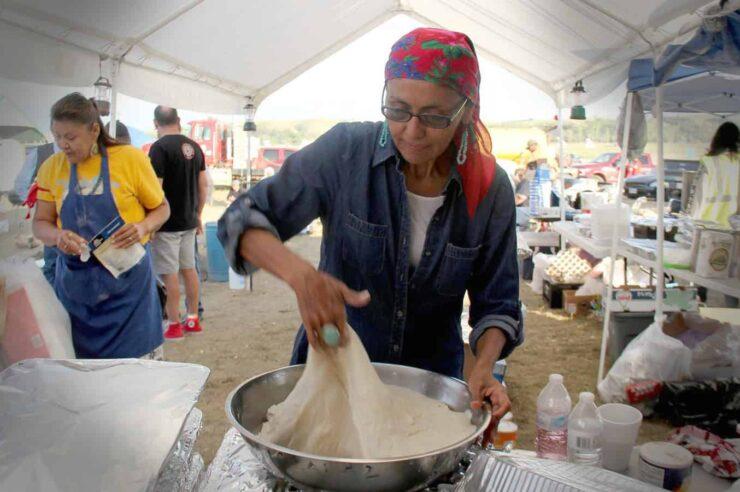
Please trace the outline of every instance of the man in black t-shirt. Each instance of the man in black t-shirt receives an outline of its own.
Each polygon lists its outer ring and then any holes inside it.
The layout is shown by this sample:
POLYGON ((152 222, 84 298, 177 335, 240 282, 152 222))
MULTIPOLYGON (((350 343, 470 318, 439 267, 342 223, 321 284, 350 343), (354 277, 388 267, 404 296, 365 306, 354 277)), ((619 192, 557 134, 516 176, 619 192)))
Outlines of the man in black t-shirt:
POLYGON ((168 320, 168 327, 164 335, 167 340, 183 339, 184 332, 197 333, 202 331, 198 317, 199 281, 195 267, 195 236, 202 233, 201 214, 207 198, 207 179, 204 156, 198 144, 181 134, 180 122, 176 109, 157 105, 154 114, 154 122, 159 138, 150 149, 149 156, 171 208, 170 218, 153 237, 152 248, 155 269, 165 284, 167 295, 166 312, 168 320), (185 325, 181 325, 179 309, 180 299, 178 272, 182 274, 185 287, 187 314, 185 325))

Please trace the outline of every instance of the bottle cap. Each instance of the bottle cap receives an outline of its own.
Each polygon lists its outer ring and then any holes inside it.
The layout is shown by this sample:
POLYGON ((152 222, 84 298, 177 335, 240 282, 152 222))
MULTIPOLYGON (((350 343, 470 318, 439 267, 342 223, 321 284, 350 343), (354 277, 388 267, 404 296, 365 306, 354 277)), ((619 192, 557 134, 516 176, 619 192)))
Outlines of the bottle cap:
POLYGON ((518 431, 518 425, 511 421, 506 421, 502 420, 497 427, 497 432, 502 433, 514 433, 518 431))
POLYGON ((560 374, 558 374, 554 373, 549 376, 549 382, 554 383, 558 383, 562 384, 563 382, 563 376, 560 374))
POLYGON ((585 402, 593 403, 595 399, 595 397, 593 393, 589 392, 581 392, 579 395, 579 400, 585 402))

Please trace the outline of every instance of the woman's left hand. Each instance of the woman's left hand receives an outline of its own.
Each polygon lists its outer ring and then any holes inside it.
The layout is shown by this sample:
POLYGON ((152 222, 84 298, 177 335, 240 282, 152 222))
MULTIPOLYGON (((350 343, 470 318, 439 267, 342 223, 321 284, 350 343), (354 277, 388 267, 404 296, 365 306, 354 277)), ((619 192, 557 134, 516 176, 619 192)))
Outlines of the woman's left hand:
POLYGON ((500 419, 510 410, 511 404, 505 387, 497 380, 492 375, 493 365, 484 363, 477 363, 472 370, 468 378, 468 385, 472 397, 471 408, 476 409, 481 408, 487 400, 492 405, 492 417, 491 424, 484 435, 484 445, 492 441, 493 435, 500 419))
POLYGON ((148 232, 144 224, 142 223, 130 223, 125 225, 112 236, 114 246, 121 249, 126 248, 138 242, 141 242, 142 238, 146 236, 148 232))

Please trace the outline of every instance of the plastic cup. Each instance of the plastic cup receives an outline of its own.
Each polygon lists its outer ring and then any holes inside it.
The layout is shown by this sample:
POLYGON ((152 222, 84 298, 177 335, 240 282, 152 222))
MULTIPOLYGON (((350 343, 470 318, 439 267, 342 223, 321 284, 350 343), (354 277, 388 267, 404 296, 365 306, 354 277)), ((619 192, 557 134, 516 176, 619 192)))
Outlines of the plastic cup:
POLYGON ((634 407, 618 403, 609 403, 598 407, 599 414, 603 422, 603 430, 601 435, 602 447, 602 467, 613 471, 620 472, 627 470, 633 447, 635 446, 642 419, 642 413, 634 407))

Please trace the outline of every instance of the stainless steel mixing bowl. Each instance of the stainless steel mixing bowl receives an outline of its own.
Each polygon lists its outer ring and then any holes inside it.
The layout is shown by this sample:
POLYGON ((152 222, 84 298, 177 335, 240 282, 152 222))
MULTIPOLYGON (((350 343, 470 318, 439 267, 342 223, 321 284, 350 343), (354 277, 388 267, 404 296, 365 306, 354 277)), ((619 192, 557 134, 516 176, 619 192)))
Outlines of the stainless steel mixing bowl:
MULTIPOLYGON (((326 457, 298 452, 263 440, 258 435, 270 407, 285 400, 296 384, 304 369, 303 365, 286 367, 251 378, 232 391, 226 402, 226 413, 231 423, 254 449, 266 466, 277 476, 285 479, 299 488, 310 490, 355 491, 404 491, 421 489, 439 477, 453 470, 462 458, 466 450, 484 431, 490 423, 490 412, 486 410, 473 411, 471 422, 477 427, 474 434, 450 446, 423 454, 399 458, 381 460, 326 457)), ((373 364, 383 382, 411 389, 446 404, 455 411, 464 411, 470 408, 470 395, 466 385, 461 381, 432 372, 410 367, 388 364, 373 364)))

